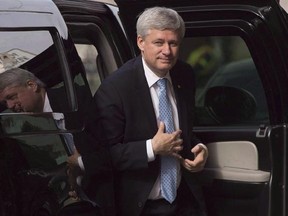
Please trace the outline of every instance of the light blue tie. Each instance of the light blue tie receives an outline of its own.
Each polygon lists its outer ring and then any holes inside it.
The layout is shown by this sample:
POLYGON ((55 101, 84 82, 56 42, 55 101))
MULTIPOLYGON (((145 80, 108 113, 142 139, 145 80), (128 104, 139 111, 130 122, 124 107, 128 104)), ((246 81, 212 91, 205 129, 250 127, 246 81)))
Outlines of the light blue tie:
MULTIPOLYGON (((177 159, 171 156, 162 156, 161 159, 161 193, 164 198, 169 202, 171 203, 175 200, 176 196, 177 186, 177 159)), ((162 78, 157 81, 157 84, 159 88, 158 90, 159 102, 159 120, 163 122, 164 122, 166 131, 166 133, 172 133, 174 130, 174 125, 171 105, 166 89, 167 84, 167 80, 166 78, 162 78)))

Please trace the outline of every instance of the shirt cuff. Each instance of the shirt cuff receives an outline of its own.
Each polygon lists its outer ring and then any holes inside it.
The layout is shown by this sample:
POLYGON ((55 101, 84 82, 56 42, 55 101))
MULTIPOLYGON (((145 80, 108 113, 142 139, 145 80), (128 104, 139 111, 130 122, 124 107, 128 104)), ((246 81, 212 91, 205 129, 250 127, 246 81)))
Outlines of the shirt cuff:
POLYGON ((82 160, 82 156, 80 156, 76 159, 78 160, 78 164, 82 171, 86 171, 85 170, 84 164, 82 160))
POLYGON ((147 154, 148 162, 154 161, 155 160, 155 156, 153 151, 151 139, 149 140, 147 140, 146 143, 147 154))

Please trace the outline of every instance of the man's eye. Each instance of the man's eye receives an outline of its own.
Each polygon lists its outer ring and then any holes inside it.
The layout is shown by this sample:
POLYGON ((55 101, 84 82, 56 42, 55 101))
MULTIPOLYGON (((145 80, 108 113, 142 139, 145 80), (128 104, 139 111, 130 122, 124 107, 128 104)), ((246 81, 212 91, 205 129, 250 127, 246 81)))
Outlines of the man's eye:
POLYGON ((7 100, 13 100, 17 99, 17 94, 12 94, 14 95, 10 95, 8 98, 7 96, 7 100))
POLYGON ((170 46, 173 47, 177 47, 178 45, 178 43, 174 42, 170 43, 170 46))
POLYGON ((163 43, 159 41, 157 41, 153 43, 157 46, 162 46, 163 43))

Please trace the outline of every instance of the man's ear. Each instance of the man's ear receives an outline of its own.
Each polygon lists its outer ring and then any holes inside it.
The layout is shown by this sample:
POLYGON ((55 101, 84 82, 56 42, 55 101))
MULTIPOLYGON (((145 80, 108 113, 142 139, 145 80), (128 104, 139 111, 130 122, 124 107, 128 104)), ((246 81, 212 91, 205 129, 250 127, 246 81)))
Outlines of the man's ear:
POLYGON ((32 89, 35 93, 38 89, 38 85, 35 81, 31 80, 27 80, 27 82, 26 83, 28 88, 32 88, 32 89))
POLYGON ((139 34, 137 37, 137 41, 138 49, 139 47, 140 51, 143 51, 144 47, 143 49, 144 43, 144 41, 143 36, 142 38, 139 34))

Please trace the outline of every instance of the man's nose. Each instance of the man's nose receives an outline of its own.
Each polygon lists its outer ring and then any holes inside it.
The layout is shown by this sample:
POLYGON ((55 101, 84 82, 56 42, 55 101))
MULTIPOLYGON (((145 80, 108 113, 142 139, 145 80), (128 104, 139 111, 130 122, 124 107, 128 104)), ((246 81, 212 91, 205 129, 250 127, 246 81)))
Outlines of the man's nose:
POLYGON ((15 102, 10 100, 7 100, 6 103, 7 108, 11 109, 15 106, 15 102))
POLYGON ((171 53, 171 48, 169 44, 168 43, 163 45, 163 49, 162 50, 163 54, 166 54, 167 55, 171 53))

